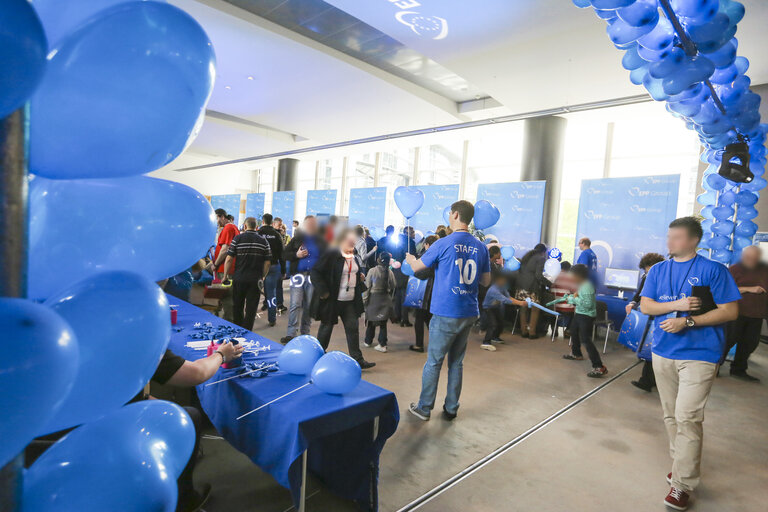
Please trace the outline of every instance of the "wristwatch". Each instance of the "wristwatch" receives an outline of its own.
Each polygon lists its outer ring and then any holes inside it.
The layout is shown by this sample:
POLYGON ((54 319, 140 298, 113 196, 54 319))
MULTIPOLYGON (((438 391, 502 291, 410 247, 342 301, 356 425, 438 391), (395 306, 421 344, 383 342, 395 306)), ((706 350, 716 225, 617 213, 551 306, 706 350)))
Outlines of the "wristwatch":
POLYGON ((215 353, 217 353, 221 356, 222 360, 222 364, 226 363, 226 357, 222 351, 218 350, 216 350, 215 353))
POLYGON ((689 316, 688 318, 687 316, 685 321, 686 327, 690 328, 695 326, 695 320, 692 318, 694 317, 689 316))

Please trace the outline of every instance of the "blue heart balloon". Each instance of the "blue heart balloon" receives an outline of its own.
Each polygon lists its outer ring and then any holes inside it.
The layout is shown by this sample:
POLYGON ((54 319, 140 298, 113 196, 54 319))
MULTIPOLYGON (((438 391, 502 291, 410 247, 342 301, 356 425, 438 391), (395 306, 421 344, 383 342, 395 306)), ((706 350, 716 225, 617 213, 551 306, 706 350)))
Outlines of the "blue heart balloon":
POLYGON ((736 219, 739 221, 750 220, 756 218, 758 215, 758 211, 752 206, 740 206, 736 214, 736 219))
POLYGON ((419 188, 400 186, 395 189, 394 198, 396 204, 403 216, 409 219, 415 215, 422 208, 425 198, 424 193, 419 188))
POLYGON ((611 41, 616 45, 625 45, 634 42, 654 29, 656 23, 651 23, 637 27, 631 25, 620 19, 618 19, 611 24, 607 26, 606 30, 611 41))
POLYGON ((729 236, 734 231, 735 223, 731 221, 725 220, 719 220, 721 221, 714 222, 711 227, 711 232, 717 235, 729 236))
POLYGON ((13 351, 0 359, 0 408, 3 412, 3 419, 0 423, 0 466, 4 466, 29 443, 60 408, 70 391, 79 366, 79 352, 76 337, 70 326, 57 314, 45 306, 26 300, 0 297, 0 316, 3 320, 3 336, 8 342, 7 349, 13 351))
POLYGON ((408 276, 413 276, 414 272, 412 268, 407 262, 407 261, 403 260, 403 261, 400 268, 403 274, 407 275, 408 276))
POLYGON ((500 211, 492 202, 485 200, 480 200, 474 204, 474 224, 476 229, 482 230, 494 226, 499 221, 500 215, 500 211))
POLYGON ((59 179, 112 177, 144 174, 162 167, 178 156, 196 136, 201 126, 207 102, 212 90, 215 72, 215 59, 212 45, 200 25, 183 11, 169 4, 133 1, 119 4, 94 16, 64 39, 50 56, 43 80, 31 101, 30 142, 30 168, 35 174, 59 179))
POLYGON ((309 375, 317 361, 323 356, 325 352, 318 340, 314 337, 309 335, 302 335, 292 339, 287 343, 278 356, 278 364, 280 369, 294 375, 309 375))
POLYGON ((618 8, 625 7, 632 4, 636 0, 589 0, 592 6, 596 9, 614 9, 618 8))
POLYGON ((0 17, 0 60, 3 70, 0 74, 0 118, 3 118, 22 106, 32 94, 42 79, 45 68, 48 44, 41 23, 34 9, 28 0, 4 0, 0 17))
POLYGON ((45 434, 86 423, 118 409, 138 394, 153 375, 169 341, 171 330, 168 301, 164 293, 153 281, 132 272, 103 272, 78 282, 48 299, 45 304, 69 324, 77 337, 80 355, 80 364, 71 391, 61 407, 37 434, 45 434))
POLYGON ((358 385, 361 379, 361 369, 359 364, 348 355, 338 351, 332 351, 320 358, 314 366, 311 373, 312 383, 326 393, 340 395, 350 392, 358 385))
MULTIPOLYGON (((644 49, 654 52, 664 52, 668 49, 671 51, 675 36, 675 32, 671 23, 665 17, 659 19, 652 30, 638 38, 639 50, 639 54, 644 58, 654 56, 654 53, 646 53, 641 50, 644 49)), ((656 59, 649 58, 645 60, 651 61, 656 59)), ((656 55, 660 58, 665 55, 656 55)))
POLYGON ((631 26, 637 27, 657 22, 659 18, 659 13, 658 0, 636 0, 635 2, 625 7, 617 9, 617 14, 619 18, 631 26))
POLYGON ((727 67, 734 63, 735 59, 736 59, 738 43, 736 39, 732 39, 720 48, 712 52, 706 54, 706 57, 710 59, 714 63, 716 67, 721 68, 727 67))
POLYGON ((513 258, 515 253, 515 250, 513 246, 502 246, 500 250, 501 252, 502 258, 506 260, 513 258))
POLYGON ((506 259, 504 263, 504 268, 507 270, 512 271, 518 271, 521 265, 520 261, 513 257, 512 258, 506 259))
POLYGON ((725 249, 722 248, 718 249, 714 249, 711 254, 711 259, 725 264, 730 263, 732 259, 733 255, 732 251, 725 249))
POLYGON ((744 190, 739 192, 736 196, 736 201, 739 205, 744 206, 752 206, 756 204, 758 200, 757 195, 749 191, 744 190))
POLYGON ((735 229, 735 235, 742 237, 751 237, 757 232, 758 228, 757 224, 749 220, 739 222, 735 229))
POLYGON ((114 411, 100 419, 88 423, 72 431, 49 448, 26 472, 24 480, 24 510, 39 512, 70 512, 91 510, 174 511, 177 503, 177 480, 189 459, 195 444, 195 428, 187 413, 178 405, 163 400, 148 400, 131 404, 114 411))
POLYGON ((103 270, 131 270, 156 281, 175 275, 189 267, 203 257, 215 238, 216 220, 211 204, 197 191, 178 183, 143 176, 137 177, 96 180, 49 180, 34 176, 29 186, 30 222, 29 278, 28 297, 36 299, 44 299, 71 283, 103 270))

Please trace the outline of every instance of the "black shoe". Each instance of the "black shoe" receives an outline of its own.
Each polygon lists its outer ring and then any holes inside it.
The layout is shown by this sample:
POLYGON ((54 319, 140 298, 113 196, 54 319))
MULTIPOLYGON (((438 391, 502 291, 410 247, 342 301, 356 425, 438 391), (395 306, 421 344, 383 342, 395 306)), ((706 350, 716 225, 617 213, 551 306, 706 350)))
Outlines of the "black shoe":
POLYGON ((268 323, 269 327, 272 327, 276 325, 276 322, 275 321, 271 321, 269 322, 268 323))
POLYGON ((367 369, 377 366, 375 362, 371 362, 364 360, 358 361, 358 362, 362 370, 367 369))
POLYGON ((529 338, 529 334, 525 332, 522 332, 521 335, 522 338, 529 338))
POLYGON ((269 307, 265 304, 261 307, 261 311, 266 311, 268 308, 269 307))
POLYGON ((412 326, 414 325, 409 322, 403 322, 405 323, 400 323, 400 326, 403 327, 414 327, 412 326))
POLYGON ((446 410, 445 406, 443 406, 442 416, 445 420, 449 421, 453 421, 457 416, 457 414, 455 413, 451 413, 446 410))
POLYGON ((735 372, 731 371, 730 374, 731 377, 739 379, 748 382, 760 382, 760 379, 752 376, 748 374, 747 373, 746 371, 740 372, 735 372))
POLYGON ((176 511, 179 512, 195 512, 200 511, 210 498, 211 490, 211 484, 204 484, 200 491, 193 491, 189 496, 180 496, 178 500, 176 511))
POLYGON ((423 347, 419 347, 414 345, 410 345, 408 349, 415 352, 424 353, 424 349, 423 347))
POLYGON ((639 381, 631 381, 631 384, 637 388, 649 393, 652 392, 652 386, 649 386, 639 381))
POLYGON ((287 311, 288 308, 284 306, 279 306, 276 310, 282 313, 286 311, 287 311))
POLYGON ((284 345, 291 341, 293 338, 293 336, 286 336, 280 339, 280 343, 284 345))
POLYGON ((534 339, 538 339, 539 337, 540 336, 536 333, 529 333, 528 338, 533 340, 534 339))

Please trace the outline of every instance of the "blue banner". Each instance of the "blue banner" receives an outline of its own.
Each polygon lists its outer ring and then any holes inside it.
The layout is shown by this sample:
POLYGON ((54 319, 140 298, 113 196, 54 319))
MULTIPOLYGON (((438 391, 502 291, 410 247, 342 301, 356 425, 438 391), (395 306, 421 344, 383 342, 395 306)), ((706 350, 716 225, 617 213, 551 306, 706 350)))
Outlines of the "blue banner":
POLYGON ((317 215, 319 214, 336 215, 336 206, 337 190, 310 190, 307 192, 306 211, 306 215, 317 215))
POLYGON ((226 210, 227 214, 231 215, 235 218, 235 222, 239 227, 242 223, 240 217, 240 204, 241 198, 240 194, 229 194, 227 195, 215 195, 211 197, 211 204, 214 210, 220 208, 226 210))
MULTIPOLYGON (((675 175, 583 180, 579 206, 576 244, 581 237, 588 237, 592 243, 591 247, 598 257, 598 281, 602 284, 606 268, 636 269, 642 255, 649 252, 666 253, 666 233, 668 225, 676 217, 680 176, 675 175)), ((599 284, 599 291, 606 292, 606 288, 599 284)), ((577 246, 576 258, 580 252, 577 246)))
POLYGON ((247 195, 245 213, 246 217, 255 217, 260 223, 262 217, 265 212, 265 193, 249 193, 247 195))
MULTIPOLYGON (((443 212, 445 208, 458 200, 459 190, 459 185, 429 185, 425 186, 415 186, 425 194, 425 200, 423 206, 410 220, 410 225, 424 233, 428 231, 434 231, 437 226, 446 223, 443 217, 443 212)), ((403 217, 403 225, 406 221, 403 217)))
POLYGON ((482 184, 478 185, 477 200, 488 200, 499 208, 501 215, 497 224, 483 231, 486 235, 491 234, 495 236, 502 245, 514 247, 516 256, 521 257, 541 241, 541 233, 546 185, 546 181, 529 181, 508 183, 482 184))
POLYGON ((371 188, 354 188, 350 190, 349 215, 349 225, 352 226, 359 224, 371 228, 384 228, 387 198, 387 187, 373 187, 371 188))
POLYGON ((288 231, 291 232, 292 222, 294 219, 296 191, 279 191, 273 193, 272 206, 272 216, 281 218, 288 231))

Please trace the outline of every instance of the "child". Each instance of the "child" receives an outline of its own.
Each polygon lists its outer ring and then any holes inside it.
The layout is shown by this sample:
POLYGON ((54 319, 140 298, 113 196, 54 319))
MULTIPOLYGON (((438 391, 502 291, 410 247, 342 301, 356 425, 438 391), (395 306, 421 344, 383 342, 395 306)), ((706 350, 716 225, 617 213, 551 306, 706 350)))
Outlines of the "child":
POLYGON ((528 307, 525 301, 510 298, 507 288, 507 280, 503 273, 499 272, 495 272, 492 284, 487 291, 483 303, 483 308, 486 315, 487 323, 486 333, 481 346, 482 349, 490 351, 496 351, 496 347, 492 345, 492 342, 503 343, 499 336, 503 330, 504 322, 503 316, 504 312, 504 304, 510 304, 519 306, 528 307))
POLYGON ((599 378, 605 375, 607 371, 601 360, 600 355, 592 340, 592 334, 596 312, 595 288, 589 278, 589 268, 583 264, 577 264, 572 266, 570 271, 578 287, 578 292, 574 295, 569 294, 564 297, 568 303, 576 306, 570 328, 571 333, 572 353, 564 355, 563 359, 574 360, 583 360, 581 349, 581 343, 585 346, 593 368, 587 375, 588 377, 599 378))
POLYGON ((378 344, 374 349, 380 352, 387 352, 387 322, 391 313, 396 286, 394 274, 390 268, 391 254, 382 251, 377 258, 377 266, 369 270, 365 282, 367 289, 363 294, 363 299, 366 309, 366 318, 367 326, 364 344, 367 348, 372 346, 376 326, 379 326, 378 344))

